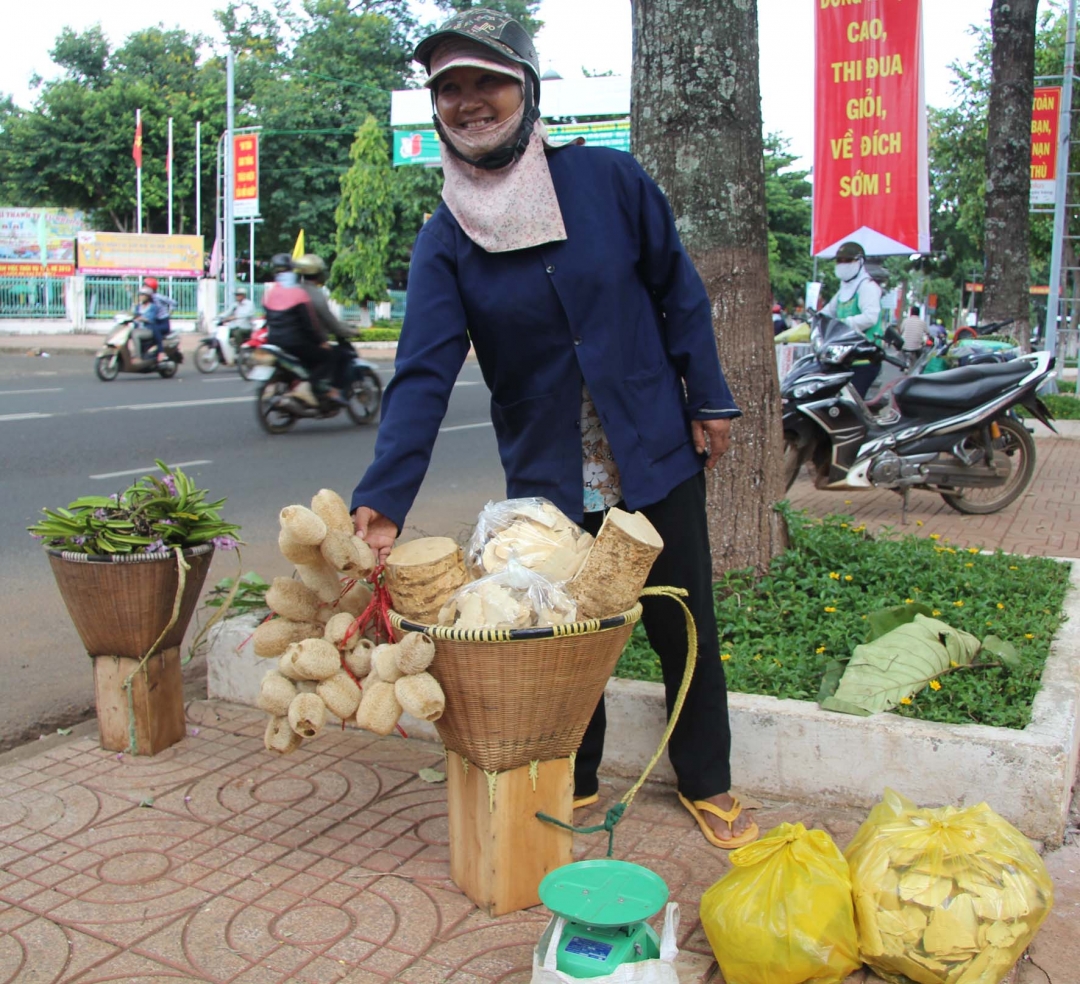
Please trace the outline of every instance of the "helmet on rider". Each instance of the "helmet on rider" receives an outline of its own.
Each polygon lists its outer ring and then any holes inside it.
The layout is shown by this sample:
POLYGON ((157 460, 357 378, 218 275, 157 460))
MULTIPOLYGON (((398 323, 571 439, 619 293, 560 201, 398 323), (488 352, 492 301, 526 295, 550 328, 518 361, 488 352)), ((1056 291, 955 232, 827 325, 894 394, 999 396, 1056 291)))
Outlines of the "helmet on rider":
POLYGON ((325 277, 327 268, 324 260, 318 255, 308 253, 294 261, 294 271, 304 278, 321 282, 325 277))
POLYGON ((433 109, 436 103, 436 81, 445 71, 462 66, 491 69, 509 74, 524 73, 524 110, 518 130, 509 142, 476 158, 467 157, 448 138, 437 112, 433 115, 436 130, 452 154, 473 166, 484 169, 501 168, 520 157, 527 147, 539 114, 538 104, 540 91, 539 59, 532 40, 522 25, 507 14, 483 8, 474 8, 455 15, 419 43, 412 57, 423 65, 429 76, 426 84, 431 90, 433 109))
POLYGON ((856 278, 865 265, 866 258, 864 248, 856 241, 847 241, 838 248, 834 258, 836 275, 843 282, 850 282, 856 278))
POLYGON ((277 273, 292 271, 294 267, 294 262, 292 256, 286 252, 273 255, 270 262, 272 272, 277 273))
POLYGON ((156 277, 149 276, 145 278, 142 284, 152 292, 157 292, 160 283, 156 277))
POLYGON ((235 296, 240 297, 247 298, 247 290, 242 287, 237 287, 235 291, 235 296))

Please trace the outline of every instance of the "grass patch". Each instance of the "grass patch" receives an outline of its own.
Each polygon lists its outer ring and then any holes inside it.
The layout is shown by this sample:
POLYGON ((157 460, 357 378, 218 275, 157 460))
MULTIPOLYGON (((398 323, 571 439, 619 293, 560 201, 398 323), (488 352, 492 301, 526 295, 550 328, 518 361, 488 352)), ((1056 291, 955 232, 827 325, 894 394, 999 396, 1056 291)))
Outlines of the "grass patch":
MULTIPOLYGON (((1059 382, 1060 393, 1054 394, 1044 394, 1039 397, 1050 411, 1054 419, 1065 420, 1073 420, 1080 419, 1080 400, 1074 395, 1070 395, 1064 388, 1064 384, 1059 382)), ((1031 414, 1023 406, 1017 406, 1016 409, 1020 417, 1031 418, 1031 414)), ((1075 383, 1070 384, 1075 388, 1075 383)))
POLYGON ((375 341, 397 341, 400 336, 401 327, 373 327, 359 330, 352 340, 359 343, 375 341))
MULTIPOLYGON (((992 633, 1016 646, 1022 663, 1019 667, 954 671, 942 678, 941 690, 925 689, 893 713, 943 723, 976 723, 1013 728, 1026 727, 1052 638, 1063 621, 1062 605, 1069 583, 1069 565, 1046 558, 1022 557, 955 547, 945 539, 887 532, 874 538, 850 517, 830 516, 821 521, 781 505, 789 524, 792 546, 774 560, 766 577, 754 579, 752 571, 732 571, 716 584, 716 615, 729 691, 815 701, 825 666, 830 660, 849 657, 854 646, 866 640, 866 614, 911 600, 929 604, 938 618, 981 639, 992 633)), ((661 680, 659 661, 639 624, 616 668, 616 675, 639 680, 661 680)))

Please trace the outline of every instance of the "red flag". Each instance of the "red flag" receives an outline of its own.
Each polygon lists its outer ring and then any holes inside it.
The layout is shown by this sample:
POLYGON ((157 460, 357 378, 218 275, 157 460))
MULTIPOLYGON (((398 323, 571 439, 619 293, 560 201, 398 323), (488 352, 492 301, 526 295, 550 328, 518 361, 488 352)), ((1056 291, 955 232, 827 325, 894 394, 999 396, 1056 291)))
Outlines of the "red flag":
POLYGON ((141 169, 142 165, 142 134, 141 111, 137 110, 135 136, 132 151, 132 155, 137 167, 141 169))

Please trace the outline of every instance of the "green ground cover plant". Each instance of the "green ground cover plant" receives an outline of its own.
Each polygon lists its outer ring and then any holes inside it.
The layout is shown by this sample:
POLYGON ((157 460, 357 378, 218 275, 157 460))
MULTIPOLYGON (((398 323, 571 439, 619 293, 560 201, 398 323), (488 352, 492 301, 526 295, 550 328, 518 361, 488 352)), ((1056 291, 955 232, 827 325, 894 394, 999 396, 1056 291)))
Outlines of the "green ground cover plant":
MULTIPOLYGON (((1053 636, 1064 620, 1062 605, 1069 583, 1069 565, 1051 559, 982 552, 976 547, 962 547, 934 534, 927 537, 890 530, 873 537, 851 517, 836 514, 819 520, 781 505, 790 529, 791 548, 775 558, 766 577, 755 578, 751 570, 731 572, 715 584, 717 621, 728 687, 731 691, 815 701, 827 664, 848 657, 855 646, 867 640, 867 615, 881 609, 918 601, 930 607, 935 618, 982 639, 991 633, 1013 644, 1019 655, 1018 666, 982 665, 975 669, 955 668, 891 713, 944 723, 976 723, 1015 728, 1026 727, 1053 636)), ((615 675, 632 679, 661 680, 659 661, 639 624, 620 660, 615 675)))
POLYGON ((361 329, 352 339, 353 342, 361 343, 375 341, 397 341, 400 336, 400 327, 373 327, 371 328, 361 329))

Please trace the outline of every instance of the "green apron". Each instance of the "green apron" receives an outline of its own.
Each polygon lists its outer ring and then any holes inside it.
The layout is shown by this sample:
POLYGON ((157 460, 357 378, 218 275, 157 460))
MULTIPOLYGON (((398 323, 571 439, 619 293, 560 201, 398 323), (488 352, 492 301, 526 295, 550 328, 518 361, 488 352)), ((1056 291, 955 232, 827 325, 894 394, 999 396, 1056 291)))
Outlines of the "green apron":
MULTIPOLYGON (((842 320, 861 314, 858 298, 857 290, 848 301, 838 301, 836 318, 842 320)), ((885 310, 882 308, 876 323, 864 331, 867 338, 880 346, 884 331, 885 310)))

